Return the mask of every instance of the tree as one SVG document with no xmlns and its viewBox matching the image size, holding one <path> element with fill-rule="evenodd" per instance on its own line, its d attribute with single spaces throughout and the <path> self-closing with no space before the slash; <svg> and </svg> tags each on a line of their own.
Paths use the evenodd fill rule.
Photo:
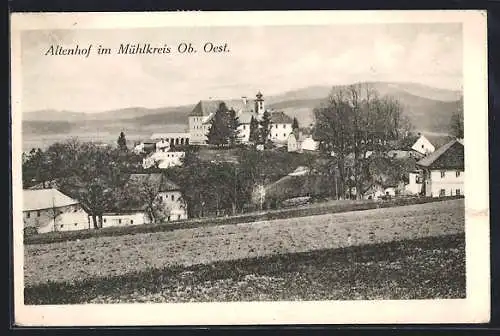
<svg viewBox="0 0 500 336">
<path fill-rule="evenodd" d="M 316 121 L 314 129 L 315 133 L 314 137 L 319 141 L 319 148 L 324 159 L 337 166 L 337 172 L 340 184 L 339 193 L 344 194 L 347 187 L 356 189 L 356 197 L 361 198 L 366 167 L 367 152 L 372 151 L 385 151 L 389 140 L 398 140 L 407 133 L 408 121 L 403 118 L 401 104 L 395 99 L 388 96 L 380 97 L 377 92 L 367 85 L 357 84 L 346 87 L 337 88 L 332 91 L 325 104 L 314 110 Z M 348 170 L 346 166 L 348 156 L 352 158 Z"/>
<path fill-rule="evenodd" d="M 464 123 L 463 102 L 463 96 L 459 101 L 459 106 L 457 110 L 452 114 L 450 124 L 450 131 L 453 136 L 457 138 L 462 139 L 464 138 Z"/>
<path fill-rule="evenodd" d="M 124 132 L 121 132 L 117 140 L 118 148 L 123 151 L 127 151 L 128 150 L 127 145 L 127 143 Z"/>
<path fill-rule="evenodd" d="M 293 120 L 292 126 L 292 130 L 299 130 L 299 125 L 298 121 L 296 117 L 294 117 Z"/>
<path fill-rule="evenodd" d="M 257 119 L 252 116 L 251 119 L 250 123 L 249 138 L 249 142 L 253 144 L 257 144 L 259 141 L 259 123 Z"/>
<path fill-rule="evenodd" d="M 271 113 L 266 110 L 263 114 L 261 119 L 259 123 L 260 124 L 259 135 L 259 144 L 265 145 L 268 144 L 269 140 L 271 121 Z"/>
<path fill-rule="evenodd" d="M 232 147 L 239 143 L 239 134 L 240 132 L 239 128 L 240 124 L 239 119 L 234 109 L 230 109 L 228 112 L 228 127 L 229 133 L 228 138 L 229 146 Z"/>
<path fill-rule="evenodd" d="M 225 103 L 223 101 L 219 106 L 219 107 L 210 121 L 210 126 L 209 131 L 207 135 L 207 143 L 215 146 L 220 147 L 224 146 L 228 144 L 230 135 L 230 131 L 228 119 L 229 111 Z"/>
</svg>

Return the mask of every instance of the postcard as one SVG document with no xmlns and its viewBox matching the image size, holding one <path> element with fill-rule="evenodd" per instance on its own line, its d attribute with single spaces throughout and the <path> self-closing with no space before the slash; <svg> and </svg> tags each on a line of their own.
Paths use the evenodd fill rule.
<svg viewBox="0 0 500 336">
<path fill-rule="evenodd" d="M 484 323 L 490 319 L 488 135 L 486 11 L 297 11 L 263 12 L 33 13 L 11 14 L 12 214 L 15 322 L 19 326 L 103 326 L 190 325 Z"/>
</svg>

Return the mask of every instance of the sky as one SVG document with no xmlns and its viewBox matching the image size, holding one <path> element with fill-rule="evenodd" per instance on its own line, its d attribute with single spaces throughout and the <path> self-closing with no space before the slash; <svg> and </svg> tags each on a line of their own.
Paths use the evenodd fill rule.
<svg viewBox="0 0 500 336">
<path fill-rule="evenodd" d="M 460 24 L 382 24 L 314 26 L 214 27 L 181 27 L 128 29 L 25 31 L 21 39 L 22 99 L 23 112 L 50 109 L 93 113 L 128 107 L 142 107 L 151 108 L 191 104 L 210 97 L 225 99 L 252 96 L 259 90 L 267 96 L 314 85 L 335 85 L 366 81 L 414 82 L 445 89 L 460 90 L 462 83 L 462 28 Z M 95 55 L 98 44 L 116 51 L 121 43 L 149 43 L 153 46 L 170 46 L 172 53 L 160 55 Z M 81 49 L 92 43 L 93 49 L 89 57 L 77 56 L 55 56 L 45 55 L 50 46 L 74 47 L 78 44 Z M 229 45 L 229 53 L 204 53 L 202 49 L 206 42 Z M 199 51 L 195 54 L 177 54 L 177 45 L 189 41 Z"/>
</svg>

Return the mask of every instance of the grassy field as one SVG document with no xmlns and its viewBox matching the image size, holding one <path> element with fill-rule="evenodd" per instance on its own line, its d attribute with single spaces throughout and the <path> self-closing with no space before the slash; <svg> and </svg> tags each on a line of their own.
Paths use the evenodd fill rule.
<svg viewBox="0 0 500 336">
<path fill-rule="evenodd" d="M 365 200 L 333 200 L 276 210 L 269 210 L 246 213 L 228 217 L 206 218 L 197 218 L 179 221 L 156 224 L 149 224 L 132 226 L 116 227 L 110 227 L 97 230 L 91 229 L 86 230 L 55 232 L 24 236 L 24 244 L 49 244 L 66 241 L 88 239 L 94 237 L 117 236 L 144 233 L 166 232 L 181 229 L 226 225 L 271 220 L 293 218 L 327 214 L 393 207 L 407 205 L 440 202 L 444 200 L 459 199 L 464 197 L 429 198 L 425 197 L 409 198 L 395 199 L 383 201 Z"/>
<path fill-rule="evenodd" d="M 391 208 L 361 211 L 231 225 L 112 237 L 91 238 L 86 240 L 36 245 L 26 245 L 24 249 L 24 278 L 26 286 L 35 286 L 49 282 L 77 282 L 92 278 L 124 276 L 133 273 L 162 269 L 173 266 L 186 267 L 196 265 L 247 258 L 255 258 L 273 255 L 306 252 L 429 237 L 451 234 L 462 234 L 464 230 L 464 200 L 452 200 L 447 201 Z"/>
<path fill-rule="evenodd" d="M 330 249 L 298 253 L 217 262 L 212 264 L 191 266 L 186 268 L 175 266 L 104 278 L 91 278 L 73 283 L 52 283 L 25 287 L 25 304 L 65 304 L 88 303 L 181 302 L 242 301 L 345 300 L 465 298 L 465 265 L 464 234 L 459 234 L 337 249 Z"/>
</svg>

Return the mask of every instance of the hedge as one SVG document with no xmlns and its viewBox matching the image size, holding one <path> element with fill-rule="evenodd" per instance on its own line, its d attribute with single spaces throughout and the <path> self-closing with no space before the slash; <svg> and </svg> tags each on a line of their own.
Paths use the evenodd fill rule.
<svg viewBox="0 0 500 336">
<path fill-rule="evenodd" d="M 181 229 L 204 227 L 223 225 L 230 225 L 260 221 L 274 220 L 327 214 L 366 210 L 435 202 L 454 199 L 460 199 L 464 196 L 454 196 L 452 197 L 430 198 L 431 197 L 399 198 L 385 201 L 367 200 L 362 200 L 341 202 L 334 204 L 314 204 L 286 209 L 274 210 L 268 210 L 265 212 L 257 212 L 225 217 L 212 218 L 190 219 L 180 221 L 157 224 L 147 224 L 123 227 L 111 227 L 99 229 L 89 229 L 76 231 L 54 232 L 24 236 L 24 244 L 49 244 L 58 242 L 80 240 L 94 237 L 117 236 L 132 234 L 162 232 L 166 232 Z"/>
</svg>

